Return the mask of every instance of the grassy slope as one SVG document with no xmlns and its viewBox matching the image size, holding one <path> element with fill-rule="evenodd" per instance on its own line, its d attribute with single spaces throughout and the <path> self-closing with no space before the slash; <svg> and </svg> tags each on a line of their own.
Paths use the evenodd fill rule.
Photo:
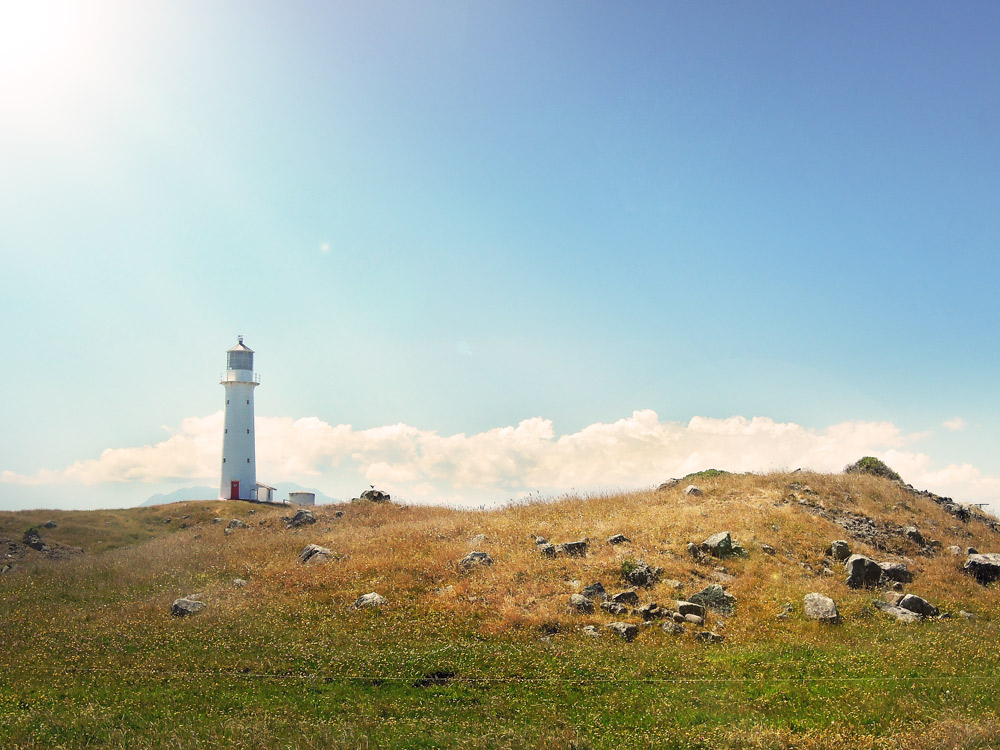
<svg viewBox="0 0 1000 750">
<path fill-rule="evenodd" d="M 51 518 L 59 524 L 43 538 L 86 548 L 87 555 L 50 561 L 33 554 L 1 578 L 0 747 L 648 747 L 990 747 L 1000 732 L 1000 591 L 982 587 L 960 572 L 960 560 L 945 552 L 925 558 L 903 537 L 890 538 L 892 550 L 909 556 L 916 579 L 907 589 L 950 611 L 973 610 L 977 620 L 954 619 L 902 626 L 873 610 L 873 593 L 847 590 L 841 573 L 823 575 L 823 550 L 844 530 L 800 506 L 798 498 L 896 526 L 913 525 L 944 544 L 1000 552 L 1000 539 L 981 522 L 960 523 L 926 499 L 912 497 L 888 481 L 864 476 L 718 476 L 701 481 L 704 497 L 685 497 L 680 489 L 534 504 L 490 512 L 351 504 L 340 519 L 321 507 L 317 525 L 289 531 L 279 519 L 285 510 L 226 503 L 183 503 L 124 511 L 0 513 L 0 538 Z M 621 564 L 640 558 L 664 568 L 663 582 L 639 595 L 667 605 L 680 595 L 665 580 L 679 579 L 687 596 L 713 581 L 713 565 L 694 562 L 683 548 L 723 528 L 750 550 L 748 558 L 724 562 L 739 603 L 735 617 L 708 622 L 727 639 L 715 647 L 646 627 L 631 645 L 610 636 L 588 639 L 580 628 L 613 618 L 572 614 L 565 603 L 578 584 L 600 580 L 612 591 L 621 589 Z M 814 590 L 834 597 L 845 622 L 824 627 L 801 616 L 802 596 Z M 534 533 L 558 542 L 590 537 L 592 553 L 583 559 L 542 559 L 535 550 Z M 464 573 L 456 564 L 480 532 L 496 564 Z M 209 606 L 192 619 L 169 616 L 170 601 L 197 590 Z M 323 566 L 300 566 L 295 557 L 311 541 L 331 548 L 339 558 Z M 381 611 L 355 611 L 351 602 L 371 590 L 390 599 Z M 243 518 L 252 528 L 225 536 L 216 516 Z M 884 560 L 899 558 L 852 541 L 854 549 Z M 612 548 L 602 540 L 621 531 L 632 543 Z M 792 481 L 806 483 L 814 493 L 789 497 Z M 788 601 L 797 609 L 786 622 L 774 617 Z M 761 543 L 777 547 L 776 556 L 762 554 Z"/>
</svg>

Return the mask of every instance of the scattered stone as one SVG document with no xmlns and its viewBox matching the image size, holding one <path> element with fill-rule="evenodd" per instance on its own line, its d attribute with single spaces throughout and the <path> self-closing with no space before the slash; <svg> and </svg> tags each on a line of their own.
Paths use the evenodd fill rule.
<svg viewBox="0 0 1000 750">
<path fill-rule="evenodd" d="M 882 593 L 882 600 L 891 605 L 898 606 L 903 597 L 902 593 L 895 591 L 886 591 Z"/>
<path fill-rule="evenodd" d="M 375 592 L 371 592 L 361 596 L 355 601 L 353 606 L 357 609 L 368 608 L 375 608 L 383 606 L 387 603 L 387 599 Z"/>
<path fill-rule="evenodd" d="M 685 615 L 678 612 L 674 612 L 671 614 L 671 618 L 674 622 L 682 624 L 686 622 Z"/>
<path fill-rule="evenodd" d="M 638 609 L 637 614 L 645 621 L 650 621 L 656 619 L 660 619 L 668 616 L 670 614 L 665 610 L 660 608 L 658 604 L 654 602 L 643 606 Z"/>
<path fill-rule="evenodd" d="M 594 603 L 586 597 L 580 594 L 572 594 L 569 599 L 569 607 L 579 613 L 584 614 L 592 614 L 595 610 Z"/>
<path fill-rule="evenodd" d="M 964 610 L 959 610 L 959 616 L 964 619 L 969 620 L 974 620 L 976 616 L 974 613 Z"/>
<path fill-rule="evenodd" d="M 629 590 L 618 593 L 611 597 L 611 601 L 620 604 L 632 606 L 634 607 L 639 605 L 639 598 L 637 592 L 633 590 Z"/>
<path fill-rule="evenodd" d="M 665 491 L 677 487 L 680 483 L 680 479 L 671 479 L 665 482 L 664 482 L 658 486 L 657 491 Z"/>
<path fill-rule="evenodd" d="M 43 525 L 44 528 L 48 529 L 52 529 L 57 528 L 57 523 L 53 520 L 47 520 Z"/>
<path fill-rule="evenodd" d="M 548 544 L 548 539 L 542 536 L 535 536 L 534 539 L 536 545 L 541 545 Z"/>
<path fill-rule="evenodd" d="M 599 582 L 595 582 L 583 588 L 581 595 L 593 601 L 607 601 L 608 595 L 603 585 Z"/>
<path fill-rule="evenodd" d="M 243 587 L 247 585 L 247 580 L 240 578 L 234 578 L 231 583 L 238 588 Z"/>
<path fill-rule="evenodd" d="M 361 493 L 360 497 L 352 499 L 352 502 L 388 503 L 392 500 L 389 494 L 373 488 Z"/>
<path fill-rule="evenodd" d="M 600 602 L 600 608 L 605 611 L 613 615 L 620 615 L 629 613 L 629 608 L 625 605 L 617 602 L 609 601 Z"/>
<path fill-rule="evenodd" d="M 459 562 L 459 566 L 464 569 L 468 569 L 476 565 L 491 566 L 494 562 L 488 553 L 480 551 L 473 551 L 468 554 Z"/>
<path fill-rule="evenodd" d="M 587 625 L 582 628 L 583 634 L 588 637 L 595 638 L 600 638 L 600 633 L 597 627 L 593 625 Z"/>
<path fill-rule="evenodd" d="M 684 588 L 684 584 L 680 581 L 675 579 L 666 579 L 663 583 L 663 585 L 678 591 Z"/>
<path fill-rule="evenodd" d="M 852 554 L 844 564 L 848 574 L 846 582 L 847 586 L 854 589 L 863 588 L 873 588 L 877 586 L 882 576 L 882 568 L 878 563 L 865 556 L 858 554 Z"/>
<path fill-rule="evenodd" d="M 716 568 L 711 573 L 711 577 L 722 584 L 729 584 L 736 580 L 736 577 L 726 572 L 724 568 Z"/>
<path fill-rule="evenodd" d="M 666 632 L 675 635 L 682 635 L 685 631 L 684 626 L 672 620 L 666 620 L 661 627 Z"/>
<path fill-rule="evenodd" d="M 977 581 L 983 584 L 987 584 L 1000 578 L 1000 554 L 996 553 L 986 553 L 982 554 L 971 552 L 963 567 L 964 570 L 975 577 Z"/>
<path fill-rule="evenodd" d="M 624 576 L 625 580 L 633 586 L 644 587 L 652 586 L 659 578 L 663 571 L 661 567 L 651 567 L 640 559 Z"/>
<path fill-rule="evenodd" d="M 961 547 L 956 545 L 948 546 L 948 551 L 955 556 L 959 556 L 963 554 Z"/>
<path fill-rule="evenodd" d="M 736 598 L 724 590 L 722 586 L 718 584 L 711 584 L 695 594 L 689 597 L 688 601 L 694 603 L 699 604 L 711 610 L 727 616 L 734 614 L 735 610 Z"/>
<path fill-rule="evenodd" d="M 250 515 L 253 515 L 257 512 L 253 509 L 252 509 L 248 511 L 249 516 Z"/>
<path fill-rule="evenodd" d="M 473 537 L 468 542 L 471 547 L 476 547 L 480 546 L 488 541 L 486 536 L 483 534 L 478 534 Z"/>
<path fill-rule="evenodd" d="M 773 546 L 766 544 L 761 544 L 761 549 L 764 553 L 772 556 L 776 554 L 777 550 Z"/>
<path fill-rule="evenodd" d="M 923 617 L 936 617 L 940 614 L 938 608 L 919 596 L 911 594 L 907 594 L 900 599 L 898 606 L 922 616 Z"/>
<path fill-rule="evenodd" d="M 733 554 L 733 544 L 730 532 L 726 531 L 714 534 L 703 541 L 700 546 L 702 552 L 706 553 L 718 558 L 723 558 Z"/>
<path fill-rule="evenodd" d="M 898 606 L 892 605 L 886 602 L 877 599 L 874 604 L 877 609 L 888 615 L 895 617 L 897 621 L 905 623 L 917 622 L 922 619 L 920 615 L 916 613 Z"/>
<path fill-rule="evenodd" d="M 924 538 L 916 526 L 908 526 L 903 529 L 904 535 L 912 541 L 921 546 L 925 544 Z"/>
<path fill-rule="evenodd" d="M 190 616 L 205 608 L 206 604 L 191 597 L 179 598 L 174 600 L 171 606 L 171 615 L 179 617 Z"/>
<path fill-rule="evenodd" d="M 240 520 L 233 517 L 228 523 L 226 527 L 226 530 L 244 529 L 248 528 L 247 524 Z"/>
<path fill-rule="evenodd" d="M 606 625 L 606 628 L 615 633 L 627 642 L 633 642 L 639 633 L 639 628 L 633 624 L 621 622 L 614 622 Z"/>
<path fill-rule="evenodd" d="M 577 541 L 569 542 L 559 545 L 560 551 L 568 556 L 583 557 L 587 554 L 589 542 L 586 540 L 579 540 Z"/>
<path fill-rule="evenodd" d="M 685 601 L 677 601 L 677 611 L 682 615 L 692 614 L 700 617 L 704 617 L 706 613 L 705 607 L 697 603 Z"/>
<path fill-rule="evenodd" d="M 225 520 L 221 517 L 214 517 L 212 523 L 215 524 L 219 524 L 223 522 Z"/>
<path fill-rule="evenodd" d="M 690 556 L 696 560 L 701 560 L 704 556 L 699 546 L 689 541 L 686 546 L 686 550 L 689 556 Z"/>
<path fill-rule="evenodd" d="M 832 542 L 827 550 L 827 555 L 838 561 L 846 560 L 851 556 L 851 552 L 849 544 L 846 540 L 837 540 Z"/>
<path fill-rule="evenodd" d="M 607 539 L 607 543 L 611 545 L 617 545 L 631 542 L 631 540 L 624 535 L 619 533 Z"/>
<path fill-rule="evenodd" d="M 835 623 L 839 622 L 840 616 L 836 605 L 833 599 L 820 593 L 814 592 L 805 595 L 804 600 L 804 613 L 807 618 L 829 623 Z"/>
<path fill-rule="evenodd" d="M 338 511 L 335 511 L 334 516 L 335 518 L 339 518 L 344 516 L 344 511 L 340 510 L 336 510 Z"/>
<path fill-rule="evenodd" d="M 37 551 L 43 551 L 47 548 L 36 528 L 32 527 L 25 531 L 22 538 L 23 544 Z"/>
<path fill-rule="evenodd" d="M 682 494 L 689 496 L 700 496 L 703 494 L 702 489 L 692 484 L 685 487 Z"/>
<path fill-rule="evenodd" d="M 910 583 L 913 579 L 913 574 L 909 570 L 905 563 L 897 562 L 885 562 L 879 563 L 884 577 L 889 580 L 901 583 Z"/>
<path fill-rule="evenodd" d="M 287 528 L 297 528 L 302 526 L 316 523 L 316 519 L 312 511 L 304 508 L 299 508 L 287 523 Z"/>
<path fill-rule="evenodd" d="M 331 558 L 333 554 L 331 550 L 316 544 L 309 544 L 303 550 L 298 557 L 299 564 L 321 564 L 326 562 Z"/>
<path fill-rule="evenodd" d="M 543 543 L 538 545 L 538 550 L 541 555 L 545 557 L 549 557 L 553 558 L 557 556 L 557 549 L 555 545 L 550 543 Z"/>
<path fill-rule="evenodd" d="M 721 635 L 712 631 L 701 631 L 695 634 L 695 638 L 700 641 L 712 644 L 717 644 L 723 642 L 724 636 Z"/>
<path fill-rule="evenodd" d="M 684 620 L 689 623 L 700 626 L 704 624 L 704 617 L 692 614 L 684 614 Z"/>
<path fill-rule="evenodd" d="M 12 571 L 13 567 L 8 564 L 4 564 L 6 565 L 0 566 L 0 575 L 6 574 Z"/>
</svg>

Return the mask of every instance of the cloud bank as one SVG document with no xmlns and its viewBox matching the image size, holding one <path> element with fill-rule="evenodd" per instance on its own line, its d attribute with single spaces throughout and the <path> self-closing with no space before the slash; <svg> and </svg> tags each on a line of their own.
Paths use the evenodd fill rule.
<svg viewBox="0 0 1000 750">
<path fill-rule="evenodd" d="M 258 475 L 265 481 L 295 481 L 322 487 L 331 494 L 349 498 L 371 483 L 412 501 L 469 504 L 498 502 L 536 492 L 544 495 L 648 486 L 707 467 L 737 471 L 762 471 L 803 468 L 826 472 L 837 471 L 863 455 L 878 455 L 912 484 L 965 500 L 993 500 L 1000 492 L 1000 478 L 988 476 L 969 463 L 935 467 L 930 456 L 910 448 L 927 433 L 905 434 L 890 422 L 850 421 L 817 430 L 764 417 L 719 419 L 697 416 L 685 423 L 662 421 L 653 410 L 641 410 L 615 422 L 592 424 L 574 433 L 557 435 L 551 420 L 538 417 L 479 433 L 446 435 L 403 424 L 356 430 L 350 425 L 332 425 L 318 418 L 258 417 L 257 424 Z M 215 483 L 220 468 L 222 411 L 208 416 L 184 419 L 179 430 L 155 445 L 105 450 L 98 458 L 79 461 L 63 469 L 24 475 L 7 470 L 0 473 L 0 482 L 19 485 L 181 482 Z"/>
</svg>

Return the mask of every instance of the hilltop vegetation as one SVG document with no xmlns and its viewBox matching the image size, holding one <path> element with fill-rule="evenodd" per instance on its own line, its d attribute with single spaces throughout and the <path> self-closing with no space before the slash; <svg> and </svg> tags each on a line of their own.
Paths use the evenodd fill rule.
<svg viewBox="0 0 1000 750">
<path fill-rule="evenodd" d="M 453 747 L 498 748 L 750 747 L 991 748 L 1000 731 L 1000 591 L 961 572 L 967 547 L 1000 552 L 996 523 L 981 513 L 959 518 L 948 502 L 867 473 L 742 475 L 706 472 L 695 478 L 702 494 L 686 494 L 682 482 L 667 489 L 468 511 L 364 502 L 315 508 L 316 523 L 288 529 L 286 509 L 231 502 L 182 503 L 121 511 L 0 513 L 0 536 L 16 542 L 33 525 L 47 545 L 83 548 L 83 553 L 53 557 L 22 547 L 12 570 L 0 576 L 4 647 L 0 653 L 0 747 L 304 747 Z M 622 578 L 642 563 L 659 570 L 657 579 L 635 591 L 642 606 L 655 602 L 667 609 L 713 583 L 737 599 L 732 616 L 710 611 L 703 626 L 691 624 L 678 636 L 654 619 L 629 643 L 605 627 L 614 620 L 641 625 L 638 613 L 580 612 L 569 597 L 598 581 L 613 595 L 630 587 Z M 848 589 L 842 564 L 829 557 L 830 542 L 842 539 L 874 560 L 905 563 L 914 579 L 904 586 L 952 616 L 903 625 L 876 608 L 881 589 Z M 841 622 L 830 625 L 805 618 L 802 597 L 815 591 L 836 600 Z M 688 549 L 722 530 L 746 552 L 720 559 Z M 589 539 L 585 555 L 543 554 L 537 536 L 555 545 Z M 171 602 L 193 593 L 206 607 L 191 617 L 171 617 Z M 319 564 L 300 564 L 297 557 L 309 543 L 328 549 Z M 386 597 L 382 607 L 356 609 L 354 601 L 372 591 Z M 493 564 L 459 564 L 470 551 L 486 552 Z M 721 643 L 700 642 L 694 634 L 711 631 L 725 637 Z M 232 517 L 248 526 L 224 530 Z M 629 541 L 607 544 L 618 533 Z"/>
</svg>

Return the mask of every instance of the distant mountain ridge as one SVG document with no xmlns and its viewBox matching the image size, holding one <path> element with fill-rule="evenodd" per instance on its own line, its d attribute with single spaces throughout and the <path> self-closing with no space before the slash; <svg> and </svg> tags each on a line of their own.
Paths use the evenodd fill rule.
<svg viewBox="0 0 1000 750">
<path fill-rule="evenodd" d="M 141 503 L 139 507 L 146 507 L 185 501 L 200 500 L 213 500 L 218 499 L 218 487 L 198 486 L 182 488 L 167 494 L 157 493 Z M 275 487 L 274 499 L 279 502 L 287 499 L 290 492 L 302 491 L 315 492 L 317 504 L 331 504 L 341 502 L 313 488 L 307 488 L 292 482 L 280 482 Z"/>
</svg>

